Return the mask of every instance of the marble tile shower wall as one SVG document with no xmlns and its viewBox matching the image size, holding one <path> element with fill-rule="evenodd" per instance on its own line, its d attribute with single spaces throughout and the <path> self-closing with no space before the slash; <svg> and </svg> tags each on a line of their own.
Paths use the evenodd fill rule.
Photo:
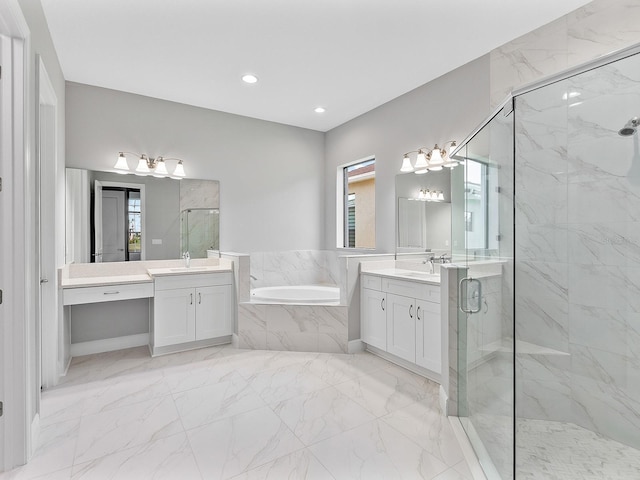
<svg viewBox="0 0 640 480">
<path fill-rule="evenodd" d="M 340 285 L 340 278 L 337 253 L 332 251 L 299 250 L 295 251 L 271 252 L 258 252 L 250 254 L 252 282 L 252 288 L 271 286 L 312 285 Z"/>
<path fill-rule="evenodd" d="M 596 58 L 603 55 L 640 42 L 640 4 L 635 0 L 595 0 L 563 17 L 491 51 L 490 59 L 491 105 L 495 107 L 501 103 L 513 89 Z"/>
<path fill-rule="evenodd" d="M 638 136 L 622 137 L 616 133 L 631 117 L 640 115 L 640 59 L 635 56 L 527 94 L 517 99 L 516 146 L 516 233 L 517 283 L 516 330 L 518 339 L 553 349 L 557 353 L 518 355 L 518 415 L 527 418 L 572 422 L 640 449 L 640 321 L 640 151 Z"/>
</svg>

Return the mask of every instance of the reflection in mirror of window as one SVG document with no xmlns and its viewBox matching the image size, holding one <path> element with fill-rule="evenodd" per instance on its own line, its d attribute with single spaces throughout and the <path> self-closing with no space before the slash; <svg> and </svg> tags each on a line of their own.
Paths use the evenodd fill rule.
<svg viewBox="0 0 640 480">
<path fill-rule="evenodd" d="M 488 249 L 488 231 L 487 227 L 488 209 L 487 180 L 487 164 L 475 160 L 467 159 L 465 173 L 466 173 L 465 184 L 465 207 L 464 216 L 466 240 L 466 245 L 468 249 Z"/>
<path fill-rule="evenodd" d="M 342 195 L 342 216 L 339 220 L 338 228 L 342 233 L 342 240 L 337 247 L 350 248 L 375 248 L 375 158 L 368 159 L 344 166 L 338 169 L 339 180 L 343 187 Z"/>
</svg>

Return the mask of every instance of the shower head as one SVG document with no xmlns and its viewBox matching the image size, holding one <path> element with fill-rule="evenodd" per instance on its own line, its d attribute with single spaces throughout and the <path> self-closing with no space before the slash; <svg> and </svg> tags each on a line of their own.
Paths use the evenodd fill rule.
<svg viewBox="0 0 640 480">
<path fill-rule="evenodd" d="M 636 133 L 637 129 L 640 124 L 640 119 L 637 117 L 633 117 L 635 118 L 630 119 L 624 127 L 618 131 L 619 135 L 622 136 L 630 136 Z"/>
</svg>

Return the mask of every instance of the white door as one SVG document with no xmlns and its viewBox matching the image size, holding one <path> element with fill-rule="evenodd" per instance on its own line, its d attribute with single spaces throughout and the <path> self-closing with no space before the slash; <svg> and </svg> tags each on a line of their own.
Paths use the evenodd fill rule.
<svg viewBox="0 0 640 480">
<path fill-rule="evenodd" d="M 194 341 L 195 339 L 195 289 L 191 288 L 185 289 L 156 290 L 154 298 L 154 343 L 154 347 L 171 345 Z"/>
<path fill-rule="evenodd" d="M 196 289 L 196 340 L 200 340 L 225 336 L 232 335 L 233 329 L 231 310 L 231 288 L 228 284 L 219 286 L 200 287 Z"/>
<path fill-rule="evenodd" d="M 388 305 L 387 312 L 387 350 L 388 352 L 415 364 L 416 355 L 415 348 L 416 345 L 415 340 L 416 333 L 415 318 L 416 308 L 414 299 L 388 293 L 387 298 Z"/>
<path fill-rule="evenodd" d="M 93 255 L 95 263 L 101 263 L 103 260 L 103 241 L 102 226 L 103 222 L 102 217 L 102 195 L 103 189 L 101 181 L 95 180 L 94 197 L 94 248 Z"/>
<path fill-rule="evenodd" d="M 441 373 L 441 346 L 442 342 L 441 333 L 441 327 L 440 304 L 438 303 L 417 300 L 416 305 L 416 363 L 420 366 L 439 374 Z"/>
<path fill-rule="evenodd" d="M 369 345 L 386 351 L 387 346 L 386 305 L 386 294 L 380 291 L 363 288 L 361 295 L 361 336 L 363 341 Z"/>
<path fill-rule="evenodd" d="M 125 225 L 125 191 L 120 191 L 108 190 L 102 189 L 102 262 L 114 262 L 125 261 L 125 248 L 126 244 Z"/>
</svg>

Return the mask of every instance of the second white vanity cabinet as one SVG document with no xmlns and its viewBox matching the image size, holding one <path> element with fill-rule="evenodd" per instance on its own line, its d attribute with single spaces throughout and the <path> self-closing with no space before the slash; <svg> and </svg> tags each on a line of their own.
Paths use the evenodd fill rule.
<svg viewBox="0 0 640 480">
<path fill-rule="evenodd" d="M 216 273 L 214 274 L 188 274 L 157 277 L 155 281 L 155 295 L 153 300 L 150 343 L 153 354 L 175 351 L 160 348 L 230 336 L 233 332 L 232 299 L 232 277 L 230 273 Z"/>
<path fill-rule="evenodd" d="M 436 284 L 386 276 L 380 276 L 362 273 L 361 278 L 361 339 L 368 345 L 437 374 L 441 375 L 441 345 L 440 286 Z"/>
</svg>

